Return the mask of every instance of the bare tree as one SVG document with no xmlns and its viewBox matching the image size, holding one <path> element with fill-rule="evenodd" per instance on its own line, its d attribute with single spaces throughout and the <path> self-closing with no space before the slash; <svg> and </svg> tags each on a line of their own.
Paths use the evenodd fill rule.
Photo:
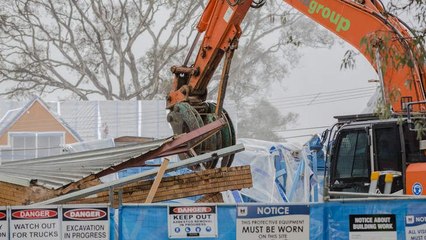
<svg viewBox="0 0 426 240">
<path fill-rule="evenodd" d="M 3 0 L 0 12 L 0 85 L 6 90 L 0 94 L 9 97 L 18 97 L 29 94 L 37 94 L 46 95 L 60 91 L 61 96 L 67 96 L 71 93 L 73 98 L 85 100 L 101 96 L 106 99 L 143 99 L 162 98 L 169 88 L 171 75 L 168 68 L 173 64 L 179 64 L 193 36 L 193 26 L 203 8 L 203 1 L 195 0 L 180 1 L 152 0 L 111 0 L 107 1 L 95 0 Z M 266 7 L 261 12 L 253 10 L 246 20 L 244 27 L 245 32 L 233 72 L 234 80 L 231 84 L 230 96 L 234 99 L 240 99 L 244 96 L 250 96 L 264 88 L 254 80 L 262 78 L 265 85 L 283 78 L 290 66 L 297 62 L 298 58 L 294 46 L 305 34 L 311 31 L 295 27 L 301 18 L 284 10 L 271 7 Z M 254 65 L 259 67 L 254 74 L 248 66 Z M 274 41 L 269 41 L 270 36 L 274 34 L 280 36 Z M 247 86 L 253 91 L 242 91 Z M 274 18 L 279 19 L 274 23 L 270 20 Z M 299 25 L 306 22 L 305 18 Z"/>
<path fill-rule="evenodd" d="M 238 127 L 239 132 L 238 136 L 246 138 L 254 138 L 268 141 L 272 141 L 279 142 L 283 141 L 282 137 L 277 134 L 277 131 L 288 124 L 293 123 L 297 120 L 297 114 L 291 113 L 284 115 L 279 112 L 271 103 L 267 101 L 262 99 L 248 109 L 248 115 L 239 122 Z"/>
<path fill-rule="evenodd" d="M 417 36 L 419 41 L 425 41 L 426 33 L 426 0 L 402 0 L 404 1 L 398 0 L 391 0 L 388 5 L 388 10 L 396 15 L 405 14 L 411 21 L 415 22 L 414 26 L 412 29 Z"/>
<path fill-rule="evenodd" d="M 169 76 L 165 76 L 162 70 L 169 67 L 170 60 L 186 48 L 191 35 L 186 26 L 193 22 L 195 14 L 200 9 L 200 1 L 194 0 L 181 1 L 147 0 L 112 0 L 108 1 L 94 0 L 5 0 L 1 9 L 0 38 L 0 84 L 12 86 L 0 94 L 11 97 L 35 93 L 48 94 L 58 90 L 70 92 L 78 99 L 86 100 L 96 96 L 102 96 L 106 99 L 138 99 L 151 98 L 164 92 L 164 87 L 169 81 Z"/>
</svg>

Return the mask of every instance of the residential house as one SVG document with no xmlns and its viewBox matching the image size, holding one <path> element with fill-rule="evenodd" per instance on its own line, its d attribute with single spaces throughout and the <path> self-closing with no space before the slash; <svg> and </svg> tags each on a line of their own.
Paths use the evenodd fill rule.
<svg viewBox="0 0 426 240">
<path fill-rule="evenodd" d="M 35 98 L 22 107 L 8 110 L 0 121 L 0 141 L 1 161 L 5 161 L 25 159 L 37 158 L 61 154 L 64 145 L 78 142 L 82 140 L 79 135 L 68 126 L 64 120 L 51 111 L 45 103 L 39 98 Z"/>
<path fill-rule="evenodd" d="M 125 101 L 76 101 L 44 102 L 39 97 L 27 102 L 22 102 L 7 100 L 0 100 L 0 163 L 3 161 L 34 158 L 62 154 L 66 152 L 73 152 L 114 146 L 114 139 L 124 137 L 136 137 L 148 139 L 158 139 L 168 137 L 173 134 L 166 120 L 165 100 Z"/>
</svg>

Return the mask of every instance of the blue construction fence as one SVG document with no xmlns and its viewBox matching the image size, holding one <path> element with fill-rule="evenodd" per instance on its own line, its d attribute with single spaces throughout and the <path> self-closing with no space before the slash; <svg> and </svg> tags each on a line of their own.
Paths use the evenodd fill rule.
<svg viewBox="0 0 426 240">
<path fill-rule="evenodd" d="M 265 219 L 280 219 L 282 213 L 288 215 L 289 219 L 301 217 L 307 209 L 305 218 L 309 219 L 308 223 L 309 229 L 303 229 L 310 239 L 331 239 L 335 240 L 358 239 L 396 239 L 400 240 L 407 239 L 413 240 L 418 239 L 426 239 L 426 200 L 422 199 L 398 200 L 375 200 L 332 202 L 308 204 L 287 204 L 275 205 L 255 204 L 233 205 L 214 205 L 217 210 L 215 214 L 217 219 L 217 237 L 197 238 L 198 239 L 220 239 L 224 240 L 242 239 L 241 229 L 237 229 L 238 222 L 249 218 L 256 219 L 259 215 L 244 212 L 244 217 L 239 217 L 239 211 L 253 208 L 270 207 L 282 210 L 274 212 L 269 211 Z M 118 224 L 111 223 L 116 227 L 111 232 L 115 239 L 123 240 L 146 239 L 170 239 L 169 226 L 171 209 L 169 205 L 150 205 L 123 205 L 118 210 Z M 268 234 L 262 235 L 262 229 L 251 229 L 258 234 L 258 238 L 252 236 L 246 239 L 268 239 Z M 302 237 L 296 237 L 304 235 L 280 235 L 285 239 L 309 239 Z M 272 221 L 273 225 L 281 222 Z M 248 228 L 242 231 L 249 232 Z M 188 239 L 193 237 L 184 237 Z"/>
</svg>

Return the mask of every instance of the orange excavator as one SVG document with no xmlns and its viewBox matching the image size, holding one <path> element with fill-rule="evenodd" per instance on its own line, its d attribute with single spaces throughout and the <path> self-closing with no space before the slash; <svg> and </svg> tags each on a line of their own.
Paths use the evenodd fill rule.
<svg viewBox="0 0 426 240">
<path fill-rule="evenodd" d="M 393 117 L 383 121 L 375 115 L 358 115 L 337 117 L 338 121 L 328 136 L 328 190 L 339 192 L 369 192 L 373 173 L 392 173 L 391 189 L 387 187 L 388 193 L 402 193 L 418 195 L 426 193 L 423 189 L 426 185 L 426 142 L 418 127 L 422 123 L 426 100 L 425 81 L 426 66 L 424 60 L 424 47 L 415 41 L 413 34 L 409 27 L 397 17 L 386 11 L 380 0 L 283 0 L 288 4 L 355 47 L 371 64 L 378 74 L 381 84 L 383 105 L 388 107 Z M 214 121 L 219 118 L 224 118 L 228 123 L 221 131 L 208 139 L 194 149 L 196 154 L 215 150 L 235 144 L 235 132 L 231 121 L 223 106 L 232 58 L 242 32 L 240 26 L 250 8 L 261 8 L 267 0 L 209 0 L 197 26 L 198 33 L 183 65 L 170 68 L 174 75 L 172 89 L 167 97 L 167 107 L 170 111 L 167 118 L 175 133 L 179 134 L 192 131 Z M 206 102 L 208 84 L 223 58 L 224 61 L 216 103 Z M 387 177 L 379 182 L 378 188 L 372 190 L 382 192 L 389 181 Z M 201 44 L 193 64 L 187 65 L 197 44 Z M 230 166 L 234 156 L 230 156 L 221 160 L 221 166 Z M 218 162 L 211 162 L 206 167 L 215 167 Z"/>
</svg>

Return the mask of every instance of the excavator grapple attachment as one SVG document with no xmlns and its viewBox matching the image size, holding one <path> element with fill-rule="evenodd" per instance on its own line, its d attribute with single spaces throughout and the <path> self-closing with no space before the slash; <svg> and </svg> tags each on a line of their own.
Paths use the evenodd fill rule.
<svg viewBox="0 0 426 240">
<path fill-rule="evenodd" d="M 207 102 L 196 106 L 192 106 L 186 102 L 182 102 L 175 104 L 168 114 L 167 119 L 172 127 L 174 134 L 183 134 L 197 129 L 222 117 L 227 123 L 220 131 L 209 137 L 203 140 L 200 144 L 191 146 L 193 151 L 189 153 L 181 154 L 179 156 L 181 160 L 197 155 L 217 150 L 228 146 L 235 145 L 236 141 L 234 128 L 227 112 L 223 109 L 221 116 L 217 116 L 215 113 L 216 104 Z M 231 166 L 234 156 L 230 155 L 221 159 L 221 166 Z M 219 159 L 215 159 L 202 165 L 207 169 L 216 167 Z"/>
</svg>

